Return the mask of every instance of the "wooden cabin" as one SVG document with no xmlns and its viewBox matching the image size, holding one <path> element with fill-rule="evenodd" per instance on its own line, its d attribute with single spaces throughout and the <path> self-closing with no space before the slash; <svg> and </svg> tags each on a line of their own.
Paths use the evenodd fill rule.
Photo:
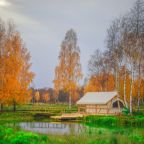
<svg viewBox="0 0 144 144">
<path fill-rule="evenodd" d="M 91 114 L 102 115 L 116 115 L 122 113 L 122 110 L 124 106 L 124 101 L 119 98 L 118 97 L 118 93 L 116 92 L 89 92 L 85 94 L 81 99 L 77 101 L 78 108 L 78 112 L 81 113 Z"/>
</svg>

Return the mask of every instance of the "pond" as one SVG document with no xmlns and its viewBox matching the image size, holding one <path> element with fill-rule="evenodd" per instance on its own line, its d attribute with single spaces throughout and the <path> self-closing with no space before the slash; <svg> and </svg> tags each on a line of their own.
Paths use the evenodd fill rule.
<svg viewBox="0 0 144 144">
<path fill-rule="evenodd" d="M 143 137 L 144 137 L 144 129 L 143 127 L 139 128 L 133 127 L 116 127 L 100 126 L 88 125 L 84 123 L 60 122 L 20 122 L 18 123 L 13 123 L 12 126 L 17 126 L 24 130 L 29 131 L 41 133 L 45 134 L 62 135 L 77 135 L 83 134 L 94 135 L 103 134 L 107 134 L 114 135 L 112 134 L 121 135 L 125 135 L 130 136 L 139 135 Z"/>
<path fill-rule="evenodd" d="M 59 135 L 70 134 L 68 135 L 73 134 L 80 134 L 86 132 L 88 130 L 87 126 L 84 125 L 79 123 L 74 123 L 58 122 L 21 122 L 17 123 L 14 123 L 9 125 L 16 126 L 17 126 L 24 130 L 29 131 L 41 133 L 46 134 L 57 134 Z"/>
</svg>

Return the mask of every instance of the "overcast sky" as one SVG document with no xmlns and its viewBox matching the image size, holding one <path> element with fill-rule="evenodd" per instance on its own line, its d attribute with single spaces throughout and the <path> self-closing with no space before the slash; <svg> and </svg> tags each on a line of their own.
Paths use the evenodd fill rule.
<svg viewBox="0 0 144 144">
<path fill-rule="evenodd" d="M 54 86 L 52 82 L 54 78 L 54 70 L 58 62 L 58 56 L 60 49 L 61 42 L 64 38 L 66 31 L 72 28 L 77 32 L 78 40 L 78 44 L 81 50 L 81 60 L 84 76 L 86 76 L 88 72 L 87 69 L 87 64 L 91 54 L 97 49 L 105 50 L 105 44 L 104 42 L 106 38 L 106 32 L 112 20 L 126 13 L 134 4 L 135 0 L 0 0 L 0 17 L 4 20 L 13 19 L 17 27 L 20 32 L 25 43 L 31 54 L 31 61 L 33 64 L 31 69 L 37 74 L 34 80 L 34 84 L 35 88 L 50 87 Z"/>
</svg>

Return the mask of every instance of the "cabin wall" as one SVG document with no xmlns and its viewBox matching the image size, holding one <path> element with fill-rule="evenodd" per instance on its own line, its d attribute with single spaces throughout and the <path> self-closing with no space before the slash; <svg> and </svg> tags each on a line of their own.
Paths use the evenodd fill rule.
<svg viewBox="0 0 144 144">
<path fill-rule="evenodd" d="M 107 114 L 107 105 L 82 105 L 78 106 L 78 108 L 79 112 L 91 114 Z"/>
<path fill-rule="evenodd" d="M 109 113 L 112 114 L 117 114 L 122 113 L 122 109 L 124 108 L 121 108 L 117 107 L 119 108 L 114 108 L 113 106 L 113 102 L 117 101 L 118 100 L 116 96 L 115 98 L 114 98 L 110 101 L 107 103 L 109 109 Z M 121 101 L 123 104 L 124 105 L 123 101 L 121 99 Z"/>
<path fill-rule="evenodd" d="M 86 105 L 86 111 L 87 113 L 98 114 L 98 113 L 105 114 L 107 113 L 107 105 Z"/>
<path fill-rule="evenodd" d="M 104 105 L 78 105 L 78 112 L 81 113 L 91 114 L 104 115 L 109 115 L 107 114 L 112 115 L 113 115 L 121 113 L 122 110 L 120 110 L 117 108 L 112 108 L 112 104 L 110 102 Z"/>
<path fill-rule="evenodd" d="M 122 109 L 115 108 L 111 108 L 109 112 L 111 114 L 117 114 L 122 113 Z"/>
</svg>

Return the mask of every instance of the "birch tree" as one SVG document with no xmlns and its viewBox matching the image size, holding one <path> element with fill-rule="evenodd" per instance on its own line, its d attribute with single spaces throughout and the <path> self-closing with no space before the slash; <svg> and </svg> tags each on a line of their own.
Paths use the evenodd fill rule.
<svg viewBox="0 0 144 144">
<path fill-rule="evenodd" d="M 142 0 L 137 0 L 130 12 L 130 24 L 131 30 L 135 35 L 135 39 L 136 39 L 135 43 L 136 48 L 135 53 L 137 53 L 136 63 L 137 69 L 136 71 L 138 76 L 138 95 L 137 93 L 138 97 L 138 111 L 140 108 L 140 94 L 141 84 L 142 80 L 141 82 L 142 65 L 142 61 L 144 61 L 144 1 Z"/>
<path fill-rule="evenodd" d="M 55 74 L 54 85 L 55 89 L 59 91 L 61 90 L 65 90 L 65 91 L 69 92 L 69 108 L 71 108 L 71 106 L 73 94 L 76 90 L 79 85 L 79 82 L 82 78 L 82 73 L 80 61 L 80 50 L 78 46 L 77 45 L 77 36 L 74 30 L 72 29 L 70 29 L 66 34 L 64 39 L 61 45 L 61 48 L 59 56 L 59 63 L 57 67 L 56 66 Z"/>
<path fill-rule="evenodd" d="M 1 104 L 13 104 L 14 108 L 14 112 L 16 109 L 16 104 L 19 103 L 23 103 L 27 102 L 30 98 L 29 84 L 31 83 L 34 76 L 34 73 L 30 71 L 30 67 L 31 65 L 29 61 L 30 61 L 30 55 L 23 42 L 19 32 L 16 29 L 13 22 L 10 21 L 6 23 L 2 21 L 0 21 L 1 29 L 3 26 L 3 35 L 1 35 L 0 52 L 0 63 L 1 61 L 0 68 L 0 83 L 1 81 L 0 87 L 1 93 L 0 100 Z"/>
</svg>

